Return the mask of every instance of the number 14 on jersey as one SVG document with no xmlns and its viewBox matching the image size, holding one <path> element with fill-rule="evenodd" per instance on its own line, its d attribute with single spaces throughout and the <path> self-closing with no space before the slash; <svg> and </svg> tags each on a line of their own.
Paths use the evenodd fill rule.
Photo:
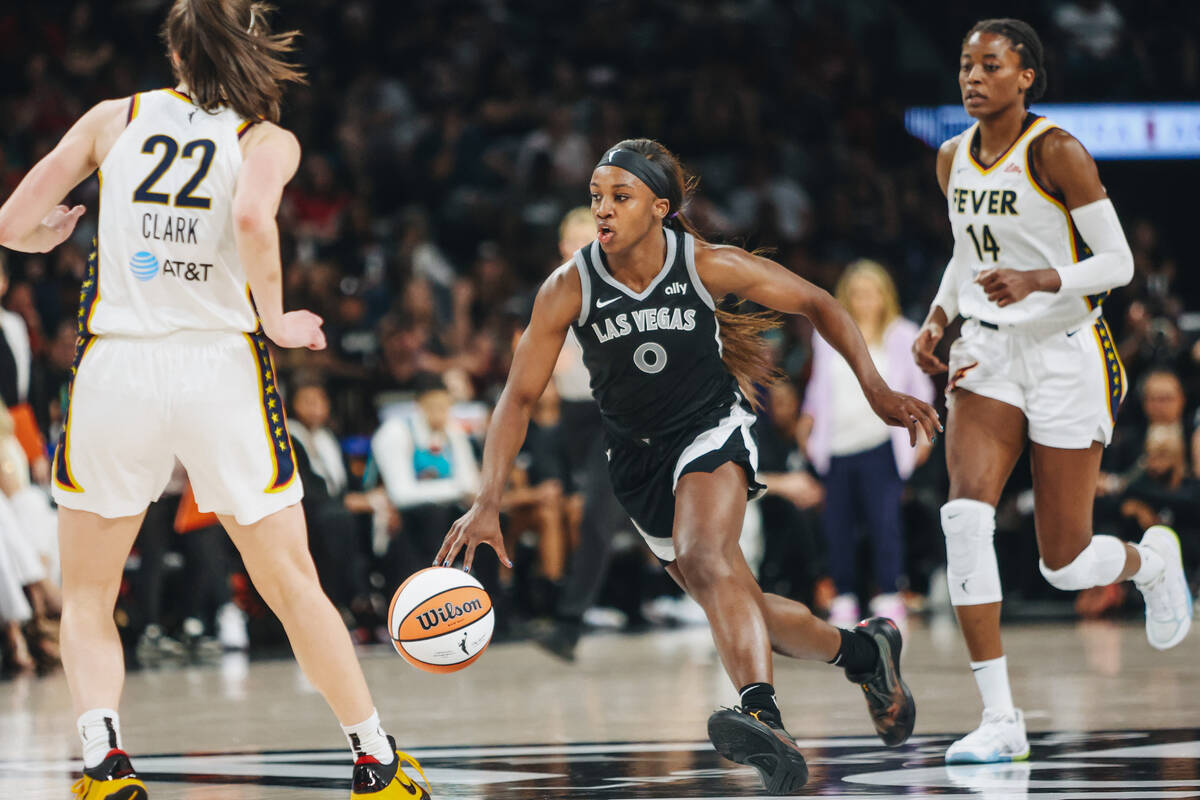
<svg viewBox="0 0 1200 800">
<path fill-rule="evenodd" d="M 997 262 L 1000 249 L 987 224 L 982 225 L 978 235 L 975 229 L 975 225 L 971 224 L 966 227 L 966 231 L 970 236 L 978 257 L 981 262 L 986 260 L 985 254 L 990 254 L 992 263 Z"/>
</svg>

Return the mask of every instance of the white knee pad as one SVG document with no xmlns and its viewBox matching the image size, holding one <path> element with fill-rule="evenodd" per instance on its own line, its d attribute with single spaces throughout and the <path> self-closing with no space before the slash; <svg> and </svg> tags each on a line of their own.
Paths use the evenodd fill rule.
<svg viewBox="0 0 1200 800">
<path fill-rule="evenodd" d="M 1057 570 L 1048 568 L 1044 560 L 1039 560 L 1039 567 L 1042 574 L 1052 586 L 1065 591 L 1076 591 L 1114 583 L 1124 568 L 1126 560 L 1126 551 L 1124 543 L 1115 537 L 1107 535 L 1094 535 L 1088 545 L 1072 562 Z"/>
<path fill-rule="evenodd" d="M 1003 598 L 993 542 L 995 527 L 995 508 L 989 504 L 969 499 L 955 499 L 941 506 L 941 521 L 947 549 L 947 576 L 951 601 L 955 607 L 1000 602 Z"/>
</svg>

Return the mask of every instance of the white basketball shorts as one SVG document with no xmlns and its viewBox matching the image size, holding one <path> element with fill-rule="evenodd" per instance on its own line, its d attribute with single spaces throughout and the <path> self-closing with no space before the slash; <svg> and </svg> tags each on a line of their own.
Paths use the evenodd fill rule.
<svg viewBox="0 0 1200 800">
<path fill-rule="evenodd" d="M 79 344 L 66 421 L 54 458 L 53 497 L 59 505 L 112 518 L 139 514 L 163 493 L 177 457 L 187 471 L 199 510 L 234 516 L 239 524 L 248 525 L 301 500 L 302 491 L 265 337 L 260 334 L 184 331 L 157 338 L 87 337 Z"/>
<path fill-rule="evenodd" d="M 1015 406 L 1023 412 L 1028 422 L 1030 440 L 1045 446 L 1066 449 L 1087 449 L 1094 440 L 1109 445 L 1117 412 L 1126 392 L 1125 374 L 1107 325 L 1102 317 L 1056 333 L 1029 333 L 1010 328 L 996 328 L 973 318 L 963 323 L 961 337 L 950 347 L 948 393 L 962 389 Z"/>
</svg>

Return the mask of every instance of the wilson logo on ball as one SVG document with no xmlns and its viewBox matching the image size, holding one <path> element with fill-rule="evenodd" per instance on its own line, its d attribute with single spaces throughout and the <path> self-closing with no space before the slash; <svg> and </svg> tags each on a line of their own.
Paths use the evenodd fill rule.
<svg viewBox="0 0 1200 800">
<path fill-rule="evenodd" d="M 475 599 L 458 605 L 448 602 L 441 607 L 432 609 L 419 613 L 416 618 L 422 629 L 426 631 L 433 629 L 442 623 L 447 623 L 472 612 L 482 610 L 483 606 L 481 600 Z"/>
<path fill-rule="evenodd" d="M 454 672 L 474 662 L 488 646 L 494 626 L 494 613 L 491 600 L 481 584 L 473 577 L 460 570 L 441 567 L 429 567 L 409 577 L 394 594 L 388 615 L 388 625 L 395 649 L 411 664 L 423 670 L 438 673 Z"/>
</svg>

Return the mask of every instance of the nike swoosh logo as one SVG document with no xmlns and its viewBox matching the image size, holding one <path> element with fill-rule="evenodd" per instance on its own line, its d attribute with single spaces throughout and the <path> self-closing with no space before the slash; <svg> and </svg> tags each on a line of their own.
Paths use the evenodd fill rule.
<svg viewBox="0 0 1200 800">
<path fill-rule="evenodd" d="M 402 778 L 402 774 L 398 769 L 394 780 L 413 797 L 419 797 L 420 795 L 414 783 L 413 783 Z"/>
<path fill-rule="evenodd" d="M 615 297 L 604 301 L 596 300 L 596 308 L 600 309 L 606 306 L 619 300 L 619 297 Z"/>
</svg>

